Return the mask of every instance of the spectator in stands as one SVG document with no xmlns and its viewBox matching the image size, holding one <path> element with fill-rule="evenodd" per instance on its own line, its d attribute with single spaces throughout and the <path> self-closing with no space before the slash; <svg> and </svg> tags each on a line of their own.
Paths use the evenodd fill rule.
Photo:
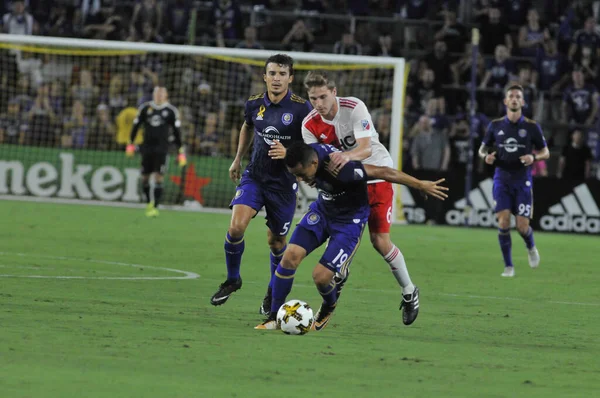
<svg viewBox="0 0 600 398">
<path fill-rule="evenodd" d="M 63 82 L 60 80 L 53 80 L 50 84 L 49 93 L 50 103 L 56 115 L 62 115 L 64 111 L 65 105 L 65 91 Z"/>
<path fill-rule="evenodd" d="M 598 113 L 598 103 L 599 95 L 595 86 L 585 82 L 583 72 L 576 68 L 572 73 L 572 77 L 573 83 L 565 90 L 562 105 L 562 121 L 566 123 L 573 123 L 587 126 L 591 126 L 594 122 Z"/>
<path fill-rule="evenodd" d="M 496 47 L 494 59 L 490 60 L 486 66 L 486 73 L 480 84 L 480 88 L 493 88 L 499 90 L 503 90 L 512 75 L 516 72 L 514 64 L 509 58 L 508 48 L 502 44 Z"/>
<path fill-rule="evenodd" d="M 101 103 L 96 107 L 96 114 L 92 121 L 87 141 L 85 146 L 90 149 L 101 150 L 117 150 L 116 133 L 116 127 L 110 115 L 110 110 L 107 104 Z"/>
<path fill-rule="evenodd" d="M 73 35 L 73 26 L 71 22 L 68 17 L 67 8 L 63 5 L 56 5 L 51 8 L 49 17 L 43 28 L 44 34 L 50 36 L 67 37 Z"/>
<path fill-rule="evenodd" d="M 576 32 L 573 38 L 573 42 L 570 47 L 568 56 L 570 61 L 576 64 L 581 64 L 584 49 L 588 49 L 588 53 L 595 61 L 600 53 L 600 36 L 596 31 L 596 22 L 594 16 L 588 16 L 585 22 L 584 28 Z"/>
<path fill-rule="evenodd" d="M 163 37 L 158 34 L 156 29 L 148 22 L 144 22 L 142 25 L 142 30 L 141 34 L 138 34 L 136 29 L 134 32 L 135 36 L 129 41 L 137 41 L 147 43 L 164 43 Z"/>
<path fill-rule="evenodd" d="M 324 0 L 298 0 L 300 11 L 305 15 L 316 15 L 321 14 L 326 12 L 327 5 Z M 305 22 L 308 29 L 312 32 L 320 32 L 323 28 L 321 20 L 318 18 L 307 18 Z"/>
<path fill-rule="evenodd" d="M 383 56 L 396 57 L 401 56 L 394 45 L 391 34 L 387 32 L 384 32 L 379 35 L 376 43 L 372 47 L 370 55 L 375 56 Z"/>
<path fill-rule="evenodd" d="M 85 107 L 82 101 L 76 100 L 73 102 L 70 116 L 66 117 L 63 123 L 63 133 L 61 139 L 61 146 L 65 148 L 76 148 L 81 149 L 85 147 L 88 134 L 89 124 L 88 118 L 85 115 Z"/>
<path fill-rule="evenodd" d="M 572 134 L 570 143 L 564 146 L 559 162 L 559 166 L 557 174 L 558 178 L 564 178 L 571 181 L 581 181 L 591 177 L 591 171 L 592 153 L 590 149 L 584 141 L 584 136 L 581 130 L 577 129 Z"/>
<path fill-rule="evenodd" d="M 333 53 L 337 54 L 352 55 L 362 55 L 362 45 L 355 41 L 354 34 L 350 32 L 346 32 L 342 34 L 342 39 L 335 43 L 333 49 Z"/>
<path fill-rule="evenodd" d="M 127 105 L 127 99 L 125 90 L 123 82 L 123 78 L 121 74 L 115 74 L 111 77 L 108 89 L 107 95 L 105 95 L 102 102 L 108 106 L 111 119 L 114 119 Z"/>
<path fill-rule="evenodd" d="M 388 149 L 390 144 L 391 126 L 391 114 L 384 113 L 380 113 L 375 117 L 373 117 L 374 124 L 376 129 L 379 136 L 379 141 Z"/>
<path fill-rule="evenodd" d="M 219 118 L 217 112 L 211 112 L 207 114 L 204 123 L 204 127 L 202 131 L 199 136 L 199 154 L 206 156 L 218 156 L 220 153 L 219 143 L 220 141 L 218 133 Z"/>
<path fill-rule="evenodd" d="M 130 83 L 128 95 L 135 98 L 134 102 L 129 104 L 137 107 L 143 103 L 151 100 L 153 88 L 158 84 L 158 75 L 145 66 L 130 72 Z"/>
<path fill-rule="evenodd" d="M 446 43 L 448 50 L 453 58 L 455 55 L 464 51 L 467 40 L 467 32 L 466 27 L 457 21 L 456 16 L 456 12 L 453 10 L 446 10 L 444 13 L 444 25 L 435 35 L 435 40 L 442 40 Z"/>
<path fill-rule="evenodd" d="M 168 43 L 183 44 L 186 42 L 188 31 L 191 14 L 192 4 L 192 0 L 169 0 L 165 8 L 165 38 Z"/>
<path fill-rule="evenodd" d="M 7 112 L 0 115 L 0 144 L 23 144 L 28 125 L 24 119 L 20 111 L 21 107 L 19 101 L 16 99 L 12 99 L 8 104 Z"/>
<path fill-rule="evenodd" d="M 43 83 L 37 90 L 37 94 L 30 109 L 27 114 L 29 125 L 28 135 L 26 137 L 26 141 L 28 145 L 41 146 L 54 146 L 55 142 L 55 124 L 57 121 L 57 116 L 52 107 L 49 95 L 49 86 Z"/>
<path fill-rule="evenodd" d="M 2 21 L 4 33 L 12 34 L 29 35 L 35 34 L 38 28 L 36 22 L 31 14 L 25 11 L 25 2 L 22 0 L 16 0 L 12 2 L 12 12 L 4 14 Z"/>
<path fill-rule="evenodd" d="M 263 49 L 263 46 L 257 40 L 257 29 L 252 26 L 247 26 L 244 30 L 244 40 L 237 43 L 236 48 L 253 49 Z"/>
<path fill-rule="evenodd" d="M 413 139 L 411 148 L 412 162 L 413 169 L 417 170 L 444 171 L 448 169 L 450 158 L 450 147 L 447 138 L 440 129 L 433 128 L 433 121 L 426 114 L 419 118 L 418 124 L 416 129 L 417 133 Z"/>
<path fill-rule="evenodd" d="M 314 37 L 310 31 L 306 26 L 303 20 L 297 20 L 290 30 L 285 36 L 282 41 L 282 44 L 285 50 L 288 51 L 311 52 L 313 48 Z"/>
<path fill-rule="evenodd" d="M 453 83 L 456 85 L 465 85 L 470 88 L 471 75 L 472 53 L 472 47 L 468 46 L 465 54 L 456 62 L 451 65 L 451 69 L 453 77 Z M 486 66 L 483 58 L 479 52 L 477 59 L 476 86 L 479 86 L 486 74 Z"/>
<path fill-rule="evenodd" d="M 239 40 L 242 23 L 242 14 L 236 0 L 213 0 L 212 14 L 215 25 L 215 31 L 217 36 L 217 40 L 222 40 L 222 45 L 227 44 L 231 45 Z"/>
<path fill-rule="evenodd" d="M 437 107 L 445 113 L 445 100 L 442 94 L 441 86 L 437 82 L 435 78 L 435 73 L 430 69 L 426 69 L 421 74 L 421 76 L 418 82 L 408 89 L 407 96 L 407 100 L 410 112 L 421 114 L 425 113 L 430 99 L 434 99 L 438 103 Z"/>
<path fill-rule="evenodd" d="M 429 7 L 432 2 L 425 0 L 401 0 L 396 2 L 397 6 L 397 10 L 401 17 L 410 20 L 421 20 L 426 18 L 429 12 Z M 419 27 L 415 25 L 411 25 L 407 23 L 404 29 L 404 34 L 405 46 L 409 48 L 415 48 L 417 45 Z"/>
<path fill-rule="evenodd" d="M 504 22 L 511 26 L 518 27 L 525 24 L 527 16 L 527 11 L 532 7 L 531 0 L 506 0 L 502 2 L 504 7 L 503 12 L 505 21 Z"/>
<path fill-rule="evenodd" d="M 523 97 L 525 104 L 522 110 L 522 114 L 526 117 L 530 118 L 534 118 L 536 113 L 537 101 L 537 97 L 538 93 L 536 88 L 532 80 L 532 72 L 530 64 L 524 64 L 519 70 L 518 78 L 518 82 L 523 88 Z"/>
<path fill-rule="evenodd" d="M 101 0 L 101 7 L 97 13 L 88 15 L 85 19 L 85 25 L 83 29 L 83 33 L 86 38 L 115 40 L 122 40 L 124 37 L 123 33 L 122 18 L 118 15 L 114 15 L 115 8 L 113 0 Z"/>
<path fill-rule="evenodd" d="M 433 128 L 433 122 L 427 115 L 422 115 L 418 122 L 418 134 L 412 139 L 411 150 L 412 165 L 414 170 L 424 170 L 436 172 L 448 170 L 451 152 L 447 137 L 439 129 Z M 441 214 L 441 207 L 433 201 L 427 201 L 425 208 L 429 224 L 434 224 L 438 222 Z"/>
<path fill-rule="evenodd" d="M 567 60 L 563 55 L 558 53 L 557 48 L 557 42 L 551 39 L 544 42 L 544 51 L 537 56 L 536 68 L 533 72 L 532 80 L 541 91 L 550 91 L 557 94 L 561 88 L 570 79 L 570 66 Z"/>
<path fill-rule="evenodd" d="M 198 126 L 203 126 L 209 113 L 217 113 L 220 109 L 220 99 L 218 94 L 214 91 L 209 83 L 204 81 L 197 86 L 192 98 L 192 106 L 196 113 L 190 115 Z"/>
<path fill-rule="evenodd" d="M 547 27 L 543 26 L 539 21 L 539 15 L 536 9 L 531 8 L 527 14 L 527 24 L 520 27 L 518 43 L 520 54 L 526 57 L 537 57 L 543 50 L 543 44 L 545 41 L 550 39 L 550 33 Z"/>
<path fill-rule="evenodd" d="M 20 74 L 16 83 L 16 91 L 14 92 L 14 96 L 10 97 L 10 100 L 16 100 L 19 102 L 22 111 L 27 112 L 30 110 L 33 104 L 33 91 L 30 84 L 29 76 L 27 75 Z"/>
<path fill-rule="evenodd" d="M 162 21 L 163 17 L 162 12 L 162 2 L 155 0 L 142 0 L 135 5 L 129 28 L 129 35 L 136 37 L 144 37 L 149 36 L 153 38 L 160 34 L 162 27 Z M 150 33 L 145 31 L 147 24 L 151 29 Z"/>
<path fill-rule="evenodd" d="M 475 22 L 483 26 L 488 23 L 491 17 L 490 14 L 492 9 L 500 10 L 503 5 L 503 0 L 474 0 L 473 5 L 473 11 L 475 19 Z M 493 54 L 493 48 L 492 51 Z"/>
<path fill-rule="evenodd" d="M 442 85 L 452 84 L 453 79 L 451 67 L 451 59 L 447 52 L 447 46 L 445 42 L 441 40 L 437 40 L 434 45 L 433 51 L 426 55 L 421 66 L 433 70 L 437 82 Z"/>
<path fill-rule="evenodd" d="M 507 24 L 503 23 L 501 20 L 501 11 L 497 8 L 489 8 L 487 11 L 489 22 L 482 24 L 480 29 L 481 33 L 481 53 L 488 55 L 494 54 L 495 50 L 498 45 L 505 45 L 510 53 L 512 52 L 513 43 L 510 30 Z"/>
<path fill-rule="evenodd" d="M 81 101 L 85 108 L 92 107 L 94 102 L 97 101 L 100 93 L 100 90 L 98 86 L 94 84 L 92 73 L 86 69 L 82 69 L 79 73 L 79 82 L 71 87 L 71 95 L 74 100 Z"/>
<path fill-rule="evenodd" d="M 138 111 L 136 104 L 137 98 L 132 94 L 128 100 L 128 106 L 119 113 L 115 119 L 117 131 L 116 141 L 122 150 L 129 143 L 131 130 L 133 125 L 133 122 L 137 115 Z M 138 145 L 143 142 L 143 130 L 139 129 L 134 144 Z"/>
</svg>

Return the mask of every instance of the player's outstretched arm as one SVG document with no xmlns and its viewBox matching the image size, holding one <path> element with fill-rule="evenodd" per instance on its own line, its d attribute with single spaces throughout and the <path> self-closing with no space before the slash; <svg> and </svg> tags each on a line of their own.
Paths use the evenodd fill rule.
<svg viewBox="0 0 600 398">
<path fill-rule="evenodd" d="M 363 166 L 367 174 L 370 179 L 382 179 L 389 182 L 405 185 L 422 191 L 426 194 L 441 200 L 445 200 L 448 196 L 446 192 L 449 188 L 439 185 L 446 180 L 444 178 L 434 181 L 420 180 L 405 173 L 395 169 L 387 167 L 383 167 L 364 164 Z"/>
</svg>

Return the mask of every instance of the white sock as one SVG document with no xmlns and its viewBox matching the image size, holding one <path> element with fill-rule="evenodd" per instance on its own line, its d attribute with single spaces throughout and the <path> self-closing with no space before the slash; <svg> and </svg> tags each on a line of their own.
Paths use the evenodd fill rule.
<svg viewBox="0 0 600 398">
<path fill-rule="evenodd" d="M 406 265 L 404 257 L 400 250 L 394 245 L 391 251 L 384 257 L 385 261 L 389 264 L 391 270 L 398 283 L 402 288 L 403 294 L 412 294 L 415 288 L 410 278 Z"/>
</svg>

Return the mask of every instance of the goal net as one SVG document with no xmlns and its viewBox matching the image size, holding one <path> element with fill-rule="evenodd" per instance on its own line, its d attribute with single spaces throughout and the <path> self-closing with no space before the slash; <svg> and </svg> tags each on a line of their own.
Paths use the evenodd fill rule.
<svg viewBox="0 0 600 398">
<path fill-rule="evenodd" d="M 125 158 L 124 151 L 138 107 L 151 99 L 153 87 L 159 81 L 167 87 L 170 101 L 180 112 L 183 140 L 188 156 L 188 166 L 178 169 L 174 155 L 169 158 L 165 177 L 163 203 L 196 207 L 227 207 L 236 188 L 228 176 L 228 170 L 237 147 L 239 130 L 243 122 L 244 102 L 250 95 L 264 92 L 263 72 L 265 59 L 277 52 L 269 51 L 55 38 L 11 35 L 0 35 L 0 194 L 110 201 L 138 202 L 142 200 L 139 185 L 140 158 Z M 363 57 L 291 52 L 297 72 L 291 90 L 306 98 L 302 83 L 305 74 L 312 69 L 327 69 L 335 76 L 339 96 L 355 96 L 363 100 L 369 108 L 381 140 L 389 149 L 398 165 L 400 161 L 401 129 L 404 87 L 404 60 L 399 58 Z M 301 202 L 305 205 L 314 197 L 305 186 Z M 136 144 L 143 143 L 143 132 L 138 135 Z"/>
</svg>

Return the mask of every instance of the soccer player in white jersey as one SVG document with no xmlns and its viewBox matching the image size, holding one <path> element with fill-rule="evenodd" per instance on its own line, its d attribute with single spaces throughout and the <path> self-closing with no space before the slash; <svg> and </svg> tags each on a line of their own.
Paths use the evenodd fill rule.
<svg viewBox="0 0 600 398">
<path fill-rule="evenodd" d="M 332 171 L 339 171 L 348 161 L 361 161 L 365 164 L 388 167 L 393 167 L 393 161 L 387 149 L 379 142 L 378 135 L 367 107 L 360 99 L 353 97 L 337 97 L 336 83 L 323 72 L 311 72 L 305 77 L 304 84 L 310 101 L 314 108 L 303 121 L 302 130 L 305 143 L 322 143 L 334 145 L 343 151 L 331 155 L 330 167 Z M 368 188 L 370 211 L 368 222 L 370 239 L 373 246 L 389 265 L 392 272 L 402 290 L 402 299 L 401 304 L 403 323 L 410 326 L 416 318 L 419 310 L 419 290 L 412 282 L 402 253 L 390 239 L 390 232 L 393 197 L 393 188 L 391 183 L 381 180 L 369 181 Z M 347 276 L 342 276 L 338 290 L 343 286 Z"/>
</svg>

